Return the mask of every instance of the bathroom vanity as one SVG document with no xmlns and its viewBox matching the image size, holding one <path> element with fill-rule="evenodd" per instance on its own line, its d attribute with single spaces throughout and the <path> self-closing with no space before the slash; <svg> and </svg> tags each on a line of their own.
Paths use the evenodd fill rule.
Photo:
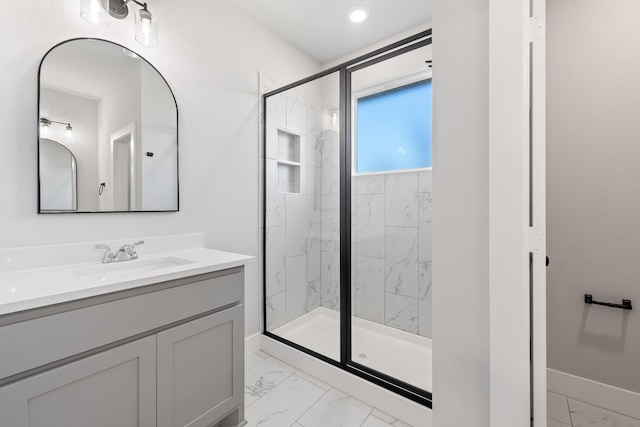
<svg viewBox="0 0 640 427">
<path fill-rule="evenodd" d="M 54 427 L 239 426 L 244 424 L 243 362 L 244 358 L 244 266 L 252 257 L 200 248 L 141 257 L 137 260 L 114 264 L 86 263 L 0 273 L 0 426 Z M 9 296 L 19 293 L 26 297 L 21 299 Z"/>
</svg>

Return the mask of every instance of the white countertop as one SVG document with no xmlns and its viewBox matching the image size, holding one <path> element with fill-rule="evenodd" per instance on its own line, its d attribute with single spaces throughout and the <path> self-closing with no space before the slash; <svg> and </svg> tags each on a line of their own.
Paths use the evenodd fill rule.
<svg viewBox="0 0 640 427">
<path fill-rule="evenodd" d="M 194 248 L 178 251 L 158 253 L 151 255 L 142 255 L 136 260 L 105 264 L 94 262 L 62 265 L 50 267 L 29 269 L 0 273 L 0 316 L 17 312 L 138 287 L 160 282 L 241 266 L 254 261 L 255 257 L 203 248 Z"/>
</svg>

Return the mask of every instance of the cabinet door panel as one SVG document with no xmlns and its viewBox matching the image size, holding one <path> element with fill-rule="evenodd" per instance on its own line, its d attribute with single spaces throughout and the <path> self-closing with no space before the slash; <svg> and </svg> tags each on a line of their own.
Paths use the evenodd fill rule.
<svg viewBox="0 0 640 427">
<path fill-rule="evenodd" d="M 155 337 L 149 337 L 144 339 L 53 369 L 0 389 L 0 425 L 34 427 L 155 427 Z"/>
<path fill-rule="evenodd" d="M 241 305 L 208 316 L 168 330 L 158 334 L 158 380 L 158 427 L 192 427 L 209 426 L 237 406 L 242 405 L 243 393 L 243 311 Z"/>
</svg>

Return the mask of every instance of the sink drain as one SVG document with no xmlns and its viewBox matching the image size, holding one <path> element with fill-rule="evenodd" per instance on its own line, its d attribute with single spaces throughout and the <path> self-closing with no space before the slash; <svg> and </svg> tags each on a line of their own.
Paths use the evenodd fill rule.
<svg viewBox="0 0 640 427">
<path fill-rule="evenodd" d="M 362 359 L 366 359 L 367 358 L 367 354 L 363 353 L 361 353 L 357 356 Z"/>
</svg>

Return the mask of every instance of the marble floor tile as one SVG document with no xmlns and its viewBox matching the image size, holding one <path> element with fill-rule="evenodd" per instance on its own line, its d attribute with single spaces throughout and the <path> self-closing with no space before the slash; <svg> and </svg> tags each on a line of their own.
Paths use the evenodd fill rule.
<svg viewBox="0 0 640 427">
<path fill-rule="evenodd" d="M 294 374 L 289 377 L 280 385 L 248 407 L 245 412 L 245 417 L 248 423 L 246 427 L 279 427 L 290 426 L 295 423 L 297 419 L 318 401 L 326 391 L 314 384 Z"/>
<path fill-rule="evenodd" d="M 384 421 L 379 418 L 374 416 L 375 415 L 369 415 L 369 416 L 362 425 L 362 427 L 393 427 L 392 424 L 387 423 L 389 422 Z"/>
<path fill-rule="evenodd" d="M 326 391 L 330 390 L 332 387 L 328 384 L 315 377 L 312 376 L 302 371 L 297 371 L 296 374 L 297 375 L 310 382 L 316 385 Z"/>
<path fill-rule="evenodd" d="M 560 422 L 551 418 L 548 418 L 547 427 L 573 427 L 570 425 L 568 425 Z"/>
<path fill-rule="evenodd" d="M 572 424 L 573 427 L 640 427 L 640 420 L 631 418 L 582 402 L 574 400 L 569 398 L 568 401 Z"/>
<path fill-rule="evenodd" d="M 264 396 L 294 373 L 296 369 L 275 358 L 270 357 L 258 363 L 254 366 L 245 371 L 245 386 L 252 392 L 261 397 Z"/>
<path fill-rule="evenodd" d="M 372 411 L 372 407 L 346 394 L 335 389 L 331 389 L 297 421 L 304 427 L 360 427 Z"/>
<path fill-rule="evenodd" d="M 571 418 L 569 410 L 567 399 L 565 396 L 547 391 L 547 416 L 562 423 L 566 424 L 571 425 Z"/>
<path fill-rule="evenodd" d="M 248 355 L 245 359 L 245 370 L 247 370 L 254 366 L 265 359 L 266 358 L 257 353 L 252 353 L 254 354 Z"/>
<path fill-rule="evenodd" d="M 371 415 L 385 422 L 393 427 L 412 427 L 412 426 L 376 408 L 374 408 Z"/>
</svg>

